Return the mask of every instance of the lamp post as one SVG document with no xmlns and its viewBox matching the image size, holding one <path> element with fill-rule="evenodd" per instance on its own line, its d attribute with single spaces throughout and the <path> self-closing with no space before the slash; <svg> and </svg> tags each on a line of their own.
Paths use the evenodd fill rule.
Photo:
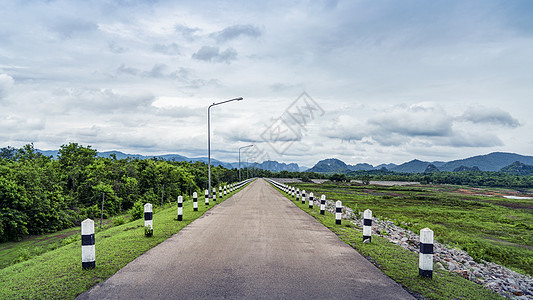
<svg viewBox="0 0 533 300">
<path fill-rule="evenodd" d="M 241 174 L 240 159 L 240 150 L 244 148 L 253 147 L 253 145 L 249 145 L 241 147 L 239 149 L 239 169 L 238 167 L 239 171 L 239 183 L 241 180 Z"/>
<path fill-rule="evenodd" d="M 244 99 L 241 97 L 237 98 L 236 98 L 216 103 L 214 103 L 208 107 L 208 194 L 209 199 L 211 196 L 211 181 L 210 162 L 210 110 L 212 106 L 214 106 L 226 103 L 233 101 L 239 101 Z"/>
</svg>

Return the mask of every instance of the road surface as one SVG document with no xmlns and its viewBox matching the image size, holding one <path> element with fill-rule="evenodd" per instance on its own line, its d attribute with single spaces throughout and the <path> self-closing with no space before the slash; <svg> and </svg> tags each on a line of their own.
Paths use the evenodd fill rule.
<svg viewBox="0 0 533 300">
<path fill-rule="evenodd" d="M 325 227 L 291 202 L 260 178 L 232 197 L 215 207 L 170 238 L 133 261 L 108 279 L 77 298 L 79 299 L 286 299 L 413 299 L 413 297 Z"/>
</svg>

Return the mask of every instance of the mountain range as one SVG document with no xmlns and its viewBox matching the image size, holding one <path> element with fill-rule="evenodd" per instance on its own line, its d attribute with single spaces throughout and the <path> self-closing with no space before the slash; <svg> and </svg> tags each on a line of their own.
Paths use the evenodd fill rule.
<svg viewBox="0 0 533 300">
<path fill-rule="evenodd" d="M 355 165 L 349 165 L 340 160 L 332 158 L 319 161 L 316 165 L 306 171 L 308 172 L 329 173 L 346 173 L 350 171 L 369 170 L 377 170 L 385 168 L 389 171 L 411 173 L 422 173 L 428 171 L 428 165 L 430 171 L 449 171 L 476 170 L 476 168 L 482 171 L 499 171 L 503 168 L 517 162 L 527 165 L 533 165 L 533 156 L 526 156 L 513 153 L 498 152 L 494 152 L 489 154 L 476 156 L 468 158 L 446 162 L 440 161 L 427 162 L 416 159 L 404 163 L 399 165 L 391 164 L 382 164 L 375 167 L 365 163 L 359 163 Z M 518 166 L 514 169 L 527 169 L 522 166 Z"/>
</svg>

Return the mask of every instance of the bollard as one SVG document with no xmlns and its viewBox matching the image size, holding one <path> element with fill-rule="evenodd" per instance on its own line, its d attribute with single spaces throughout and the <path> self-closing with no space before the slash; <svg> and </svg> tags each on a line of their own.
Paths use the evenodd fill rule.
<svg viewBox="0 0 533 300">
<path fill-rule="evenodd" d="M 85 219 L 81 224 L 81 234 L 82 256 L 82 269 L 90 269 L 95 268 L 95 242 L 94 225 L 94 221 L 90 219 Z"/>
<path fill-rule="evenodd" d="M 302 199 L 302 204 L 305 204 L 306 200 L 306 191 L 304 190 L 302 190 L 302 197 L 301 201 Z"/>
<path fill-rule="evenodd" d="M 153 235 L 153 221 L 152 204 L 148 203 L 147 202 L 144 206 L 144 215 L 145 223 L 144 221 L 145 231 L 145 235 L 149 237 Z"/>
<path fill-rule="evenodd" d="M 209 205 L 209 191 L 207 190 L 205 190 L 205 205 Z"/>
<path fill-rule="evenodd" d="M 433 268 L 433 253 L 434 233 L 431 229 L 425 228 L 420 230 L 420 243 L 419 266 L 419 275 L 428 278 L 432 278 Z"/>
<path fill-rule="evenodd" d="M 371 243 L 371 236 L 372 216 L 372 211 L 369 209 L 368 209 L 364 211 L 363 216 L 363 241 L 364 243 L 367 239 L 369 243 L 370 241 Z"/>
<path fill-rule="evenodd" d="M 198 199 L 197 192 L 194 192 L 193 195 L 193 211 L 198 211 Z"/>
<path fill-rule="evenodd" d="M 296 190 L 296 200 L 299 201 L 300 197 L 300 192 L 298 187 Z"/>
<path fill-rule="evenodd" d="M 296 188 L 292 187 L 292 195 L 294 198 L 295 194 L 295 189 Z"/>
<path fill-rule="evenodd" d="M 342 202 L 341 201 L 337 201 L 336 204 L 336 212 L 335 214 L 336 224 L 339 225 L 341 224 L 342 206 Z"/>
<path fill-rule="evenodd" d="M 314 200 L 314 194 L 311 192 L 309 195 L 309 208 L 313 208 L 314 202 L 313 204 Z"/>
<path fill-rule="evenodd" d="M 321 195 L 321 201 L 320 210 L 320 214 L 324 215 L 325 213 L 326 196 L 325 195 Z"/>
<path fill-rule="evenodd" d="M 213 201 L 216 201 L 216 188 L 213 188 Z"/>
<path fill-rule="evenodd" d="M 222 199 L 222 186 L 219 186 L 219 198 Z"/>
<path fill-rule="evenodd" d="M 227 187 L 228 186 L 224 185 L 223 192 L 223 193 L 225 197 L 227 193 Z"/>
<path fill-rule="evenodd" d="M 177 203 L 178 209 L 177 214 L 178 212 L 177 219 L 178 221 L 182 221 L 183 209 L 183 198 L 182 196 L 178 196 L 178 200 Z"/>
</svg>

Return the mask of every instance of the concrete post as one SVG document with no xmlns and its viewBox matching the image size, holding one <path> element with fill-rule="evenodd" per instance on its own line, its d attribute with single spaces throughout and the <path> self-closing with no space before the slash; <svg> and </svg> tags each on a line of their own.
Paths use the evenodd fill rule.
<svg viewBox="0 0 533 300">
<path fill-rule="evenodd" d="M 336 204 L 336 212 L 335 214 L 336 224 L 339 225 L 341 224 L 342 206 L 342 202 L 341 201 L 337 201 Z"/>
<path fill-rule="evenodd" d="M 227 193 L 227 187 L 228 186 L 224 185 L 223 192 L 223 193 L 225 197 Z"/>
<path fill-rule="evenodd" d="M 144 206 L 144 215 L 145 223 L 144 221 L 145 231 L 145 235 L 148 236 L 152 236 L 153 234 L 153 217 L 152 204 L 148 203 L 147 202 Z M 145 227 L 149 227 L 149 229 L 147 228 Z"/>
<path fill-rule="evenodd" d="M 325 213 L 326 196 L 325 195 L 321 195 L 321 199 L 320 212 L 321 215 L 324 215 Z"/>
<path fill-rule="evenodd" d="M 371 243 L 371 237 L 372 217 L 372 212 L 370 209 L 366 209 L 363 214 L 363 241 L 364 243 L 367 239 L 369 243 L 370 241 Z"/>
<path fill-rule="evenodd" d="M 178 206 L 177 216 L 177 220 L 180 221 L 182 221 L 183 211 L 183 198 L 182 196 L 178 196 L 177 206 Z"/>
<path fill-rule="evenodd" d="M 305 204 L 306 200 L 306 191 L 304 190 L 302 190 L 302 200 L 301 198 L 302 202 L 300 203 Z"/>
<path fill-rule="evenodd" d="M 85 219 L 81 224 L 81 234 L 82 256 L 82 269 L 90 269 L 95 268 L 95 240 L 94 221 L 90 219 Z"/>
<path fill-rule="evenodd" d="M 213 201 L 217 202 L 216 201 L 216 189 L 214 186 L 213 191 Z"/>
<path fill-rule="evenodd" d="M 299 201 L 300 199 L 300 192 L 298 187 L 296 190 L 296 200 Z"/>
<path fill-rule="evenodd" d="M 222 186 L 219 186 L 219 198 L 222 199 L 223 192 L 222 191 Z"/>
<path fill-rule="evenodd" d="M 314 200 L 314 194 L 311 192 L 310 191 L 309 198 L 309 208 L 313 208 L 314 202 L 313 204 Z"/>
<path fill-rule="evenodd" d="M 433 268 L 433 250 L 434 236 L 434 232 L 428 228 L 420 229 L 420 243 L 419 266 L 419 275 L 428 278 L 432 278 Z"/>
<path fill-rule="evenodd" d="M 198 199 L 197 192 L 193 192 L 193 211 L 198 211 Z"/>
<path fill-rule="evenodd" d="M 205 205 L 209 205 L 209 191 L 207 190 L 205 190 Z"/>
</svg>

